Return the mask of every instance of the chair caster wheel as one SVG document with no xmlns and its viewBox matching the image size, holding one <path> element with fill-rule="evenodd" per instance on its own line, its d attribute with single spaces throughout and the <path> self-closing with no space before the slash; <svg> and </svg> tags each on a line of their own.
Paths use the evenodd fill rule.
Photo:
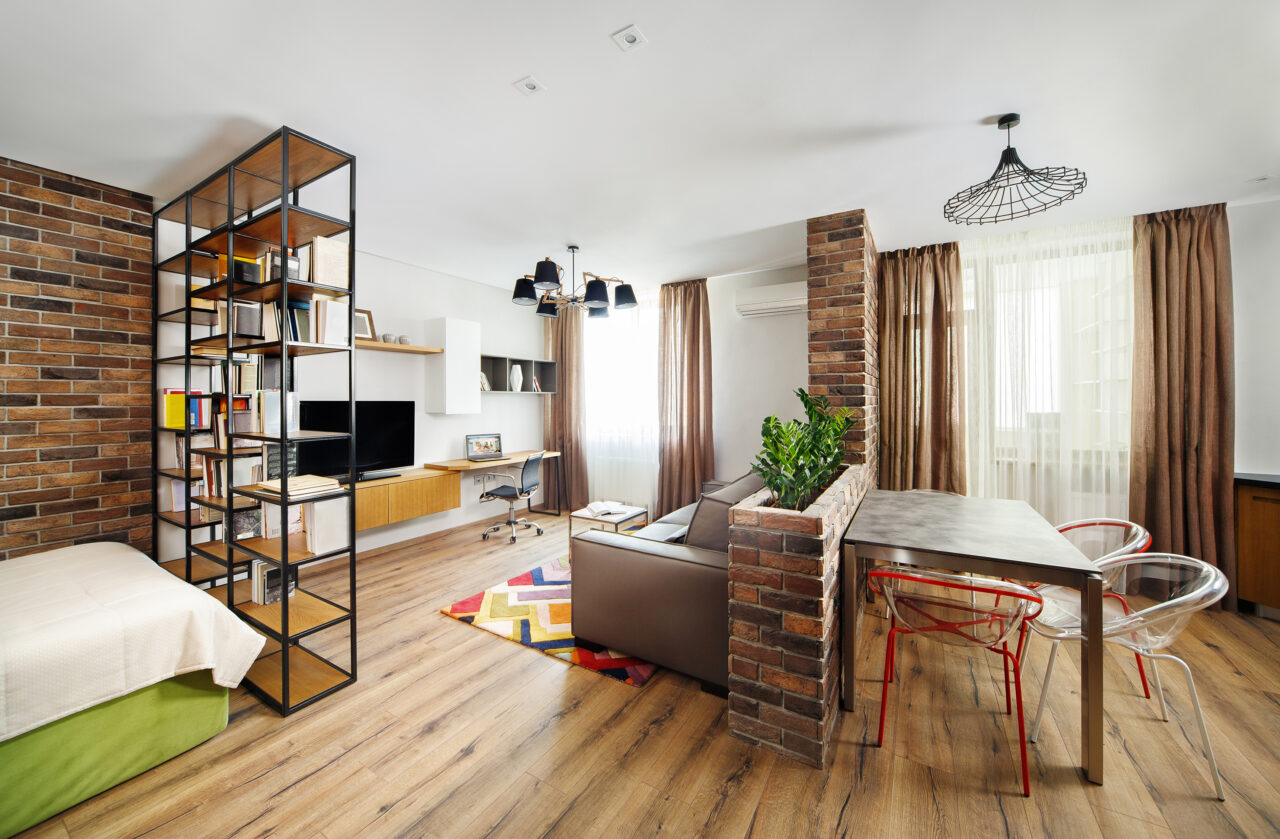
<svg viewBox="0 0 1280 839">
<path fill-rule="evenodd" d="M 516 543 L 517 540 L 515 536 L 511 536 L 509 541 L 511 542 L 509 543 Z"/>
<path fill-rule="evenodd" d="M 489 538 L 489 534 L 487 533 L 483 533 L 482 535 L 482 539 L 484 540 L 488 540 Z"/>
<path fill-rule="evenodd" d="M 532 524 L 526 523 L 524 525 L 525 530 L 526 529 L 528 529 L 532 527 Z"/>
<path fill-rule="evenodd" d="M 543 529 L 539 528 L 536 530 L 536 534 L 539 536 L 543 535 Z"/>
</svg>

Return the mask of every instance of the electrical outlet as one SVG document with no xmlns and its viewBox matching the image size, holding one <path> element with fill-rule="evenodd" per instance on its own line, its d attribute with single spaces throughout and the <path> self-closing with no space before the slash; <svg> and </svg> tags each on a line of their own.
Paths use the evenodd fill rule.
<svg viewBox="0 0 1280 839">
<path fill-rule="evenodd" d="M 481 484 L 483 480 L 483 476 L 479 475 L 475 475 L 473 478 L 473 484 Z"/>
</svg>

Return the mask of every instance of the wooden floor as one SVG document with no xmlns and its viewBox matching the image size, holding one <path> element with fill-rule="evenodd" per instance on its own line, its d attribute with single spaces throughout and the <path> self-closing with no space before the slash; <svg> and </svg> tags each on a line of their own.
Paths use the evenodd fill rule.
<svg viewBox="0 0 1280 839">
<path fill-rule="evenodd" d="M 664 671 L 641 690 L 576 668 L 443 616 L 439 608 L 567 551 L 565 519 L 537 517 L 546 535 L 480 542 L 480 524 L 370 553 L 359 558 L 359 682 L 322 702 L 283 720 L 240 689 L 233 692 L 231 725 L 216 738 L 31 830 L 26 836 L 147 837 L 623 836 L 942 836 L 1183 837 L 1280 836 L 1280 624 L 1220 613 L 1196 617 L 1175 648 L 1194 670 L 1227 790 L 1226 803 L 1216 802 L 1184 684 L 1171 666 L 1164 669 L 1172 721 L 1160 722 L 1156 702 L 1142 699 L 1132 658 L 1109 649 L 1107 663 L 1106 785 L 1092 786 L 1079 775 L 1078 652 L 1060 658 L 1041 743 L 1031 746 L 1032 795 L 1020 796 L 1015 720 L 1003 714 L 1001 670 L 996 656 L 906 639 L 900 649 L 899 681 L 892 690 L 885 748 L 873 747 L 880 683 L 862 681 L 858 711 L 844 716 L 833 766 L 824 773 L 749 747 L 727 735 L 725 701 L 704 693 L 689 679 Z M 1039 638 L 1026 667 L 1029 725 L 1049 645 Z M 865 674 L 881 668 L 885 622 L 872 618 L 862 655 Z"/>
</svg>

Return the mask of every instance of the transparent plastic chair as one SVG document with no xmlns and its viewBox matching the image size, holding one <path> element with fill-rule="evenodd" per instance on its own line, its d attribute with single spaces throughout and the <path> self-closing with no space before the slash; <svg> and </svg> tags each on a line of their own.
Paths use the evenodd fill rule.
<svg viewBox="0 0 1280 839">
<path fill-rule="evenodd" d="M 1104 598 L 1103 641 L 1119 644 L 1150 660 L 1163 719 L 1168 722 L 1168 711 L 1156 662 L 1163 659 L 1176 662 L 1184 672 L 1201 735 L 1204 752 L 1209 762 L 1218 799 L 1224 800 L 1223 787 L 1190 668 L 1182 659 L 1164 651 L 1173 643 L 1195 613 L 1217 603 L 1229 589 L 1226 577 L 1219 569 L 1200 560 L 1175 554 L 1137 554 L 1106 558 L 1096 563 L 1103 572 Z M 1054 641 L 1030 738 L 1036 742 L 1060 641 L 1082 638 L 1078 593 L 1074 589 L 1046 586 L 1036 590 L 1045 603 L 1040 616 L 1029 621 L 1032 630 Z"/>
</svg>

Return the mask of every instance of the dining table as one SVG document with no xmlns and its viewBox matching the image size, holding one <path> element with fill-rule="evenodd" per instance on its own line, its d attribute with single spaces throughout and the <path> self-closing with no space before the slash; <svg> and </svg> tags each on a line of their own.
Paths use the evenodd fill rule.
<svg viewBox="0 0 1280 839">
<path fill-rule="evenodd" d="M 865 602 L 867 569 L 877 563 L 891 563 L 1011 579 L 1030 584 L 1050 584 L 1079 589 L 1084 632 L 1081 641 L 1081 766 L 1088 781 L 1103 783 L 1103 735 L 1104 711 L 1102 605 L 1103 583 L 1099 569 L 1034 509 L 1023 501 L 963 496 L 940 492 L 869 490 L 844 533 L 842 548 L 842 585 L 843 709 L 854 710 L 860 608 Z"/>
</svg>

